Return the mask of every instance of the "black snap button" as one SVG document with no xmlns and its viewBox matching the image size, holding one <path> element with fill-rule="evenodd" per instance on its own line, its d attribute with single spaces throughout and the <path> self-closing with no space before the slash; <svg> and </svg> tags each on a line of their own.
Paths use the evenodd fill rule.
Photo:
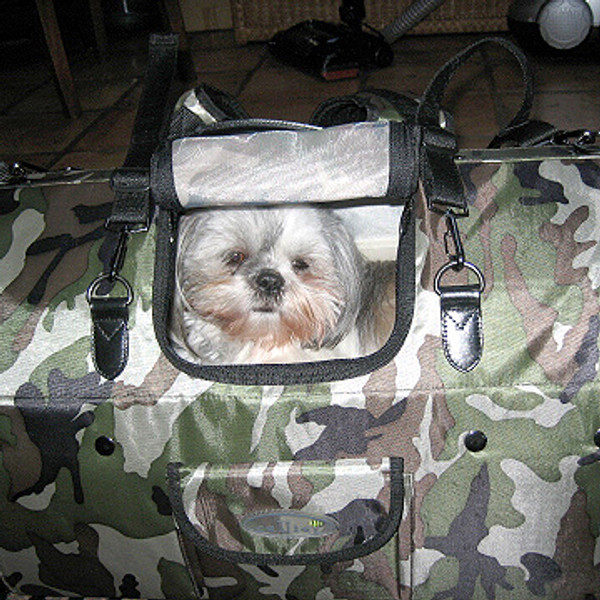
<svg viewBox="0 0 600 600">
<path fill-rule="evenodd" d="M 474 452 L 478 452 L 482 450 L 486 447 L 487 443 L 487 438 L 485 434 L 481 431 L 477 430 L 473 430 L 466 435 L 464 441 L 466 447 L 469 451 Z"/>
<path fill-rule="evenodd" d="M 600 429 L 599 429 L 595 432 L 594 437 L 594 442 L 596 446 L 600 447 Z"/>
<path fill-rule="evenodd" d="M 112 455 L 115 449 L 115 442 L 111 439 L 105 436 L 101 436 L 96 439 L 95 446 L 96 450 L 100 455 L 104 456 L 108 456 Z"/>
</svg>

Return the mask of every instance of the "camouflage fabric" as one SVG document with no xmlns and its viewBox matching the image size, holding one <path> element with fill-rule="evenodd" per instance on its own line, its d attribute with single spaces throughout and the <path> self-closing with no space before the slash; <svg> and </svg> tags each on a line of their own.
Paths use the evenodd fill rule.
<svg viewBox="0 0 600 600">
<path fill-rule="evenodd" d="M 300 462 L 254 463 L 223 468 L 213 465 L 203 464 L 188 472 L 185 483 L 181 485 L 181 494 L 190 500 L 184 504 L 185 519 L 193 522 L 203 536 L 218 547 L 235 552 L 254 552 L 264 554 L 286 554 L 291 550 L 303 554 L 321 554 L 352 545 L 358 536 L 362 541 L 374 537 L 381 526 L 380 522 L 390 511 L 389 460 L 385 459 L 379 467 L 372 467 L 363 460 L 345 460 L 330 463 L 319 461 Z M 338 523 L 347 523 L 341 533 L 335 530 L 324 536 L 312 536 L 309 530 L 297 538 L 260 535 L 246 524 L 248 515 L 266 515 L 265 531 L 275 531 L 277 524 L 273 521 L 279 509 L 291 509 L 288 527 L 293 526 L 293 515 L 300 509 L 311 515 L 333 515 Z M 343 515 L 343 510 L 350 514 L 370 513 L 372 517 L 366 522 L 361 535 L 356 532 L 362 521 Z M 221 527 L 226 521 L 229 525 L 226 529 Z M 297 527 L 304 529 L 304 522 Z M 319 521 L 315 516 L 311 521 Z"/>
<path fill-rule="evenodd" d="M 185 515 L 209 542 L 224 550 L 282 556 L 299 554 L 315 558 L 310 564 L 275 566 L 220 560 L 218 556 L 197 549 L 189 541 L 185 547 L 189 565 L 197 565 L 193 576 L 212 593 L 222 595 L 222 579 L 225 574 L 233 575 L 232 586 L 227 593 L 246 598 L 274 595 L 285 597 L 315 597 L 322 590 L 323 582 L 340 597 L 353 596 L 356 580 L 350 574 L 359 564 L 364 585 L 375 597 L 398 598 L 398 582 L 401 578 L 398 551 L 399 521 L 391 523 L 394 531 L 385 544 L 359 559 L 333 562 L 327 562 L 324 557 L 333 552 L 351 549 L 373 540 L 387 528 L 392 503 L 403 500 L 405 496 L 394 498 L 391 489 L 390 462 L 387 458 L 370 465 L 366 459 L 341 459 L 334 461 L 293 461 L 236 465 L 224 469 L 204 464 L 186 474 L 182 484 Z M 285 509 L 285 524 L 289 530 L 301 528 L 303 533 L 288 537 L 258 534 L 247 518 L 251 514 L 253 525 L 260 517 L 265 530 L 276 530 L 275 519 L 281 521 L 281 509 Z M 309 526 L 316 530 L 325 526 L 319 515 L 328 515 L 338 526 L 327 535 L 314 535 L 305 531 Z M 265 594 L 257 585 L 266 582 L 271 590 Z M 298 515 L 308 514 L 308 521 L 298 522 Z M 244 572 L 251 574 L 254 581 L 250 582 Z"/>
<path fill-rule="evenodd" d="M 600 451 L 593 438 L 600 425 L 598 402 L 600 247 L 600 157 L 530 159 L 461 162 L 471 207 L 470 217 L 460 221 L 468 259 L 479 266 L 487 280 L 482 301 L 485 344 L 482 362 L 467 374 L 456 372 L 445 359 L 440 338 L 439 299 L 432 287 L 436 272 L 446 261 L 443 219 L 417 205 L 417 298 L 410 333 L 397 357 L 383 368 L 360 378 L 313 385 L 249 386 L 199 381 L 177 371 L 160 351 L 151 321 L 155 230 L 132 236 L 123 273 L 136 292 L 130 311 L 130 357 L 126 369 L 112 382 L 95 373 L 90 354 L 90 313 L 84 294 L 116 242 L 101 229 L 111 195 L 107 187 L 89 185 L 20 189 L 3 200 L 0 221 L 0 572 L 12 596 L 159 598 L 346 600 L 586 599 L 600 598 Z M 331 550 L 367 546 L 392 512 L 390 466 L 397 457 L 403 460 L 402 518 L 394 535 L 369 553 L 336 563 L 258 564 L 226 560 L 228 550 L 290 557 L 299 551 L 319 558 Z M 341 525 L 335 535 L 291 540 L 252 535 L 246 517 L 281 509 L 306 514 L 316 528 L 322 515 Z M 193 530 L 223 553 L 206 553 L 184 529 L 174 503 L 179 497 Z M 181 493 L 173 496 L 166 473 L 178 463 Z"/>
</svg>

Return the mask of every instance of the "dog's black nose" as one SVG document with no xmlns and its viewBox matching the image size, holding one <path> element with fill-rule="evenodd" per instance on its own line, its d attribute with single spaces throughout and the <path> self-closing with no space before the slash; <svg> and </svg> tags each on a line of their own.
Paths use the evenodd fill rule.
<svg viewBox="0 0 600 600">
<path fill-rule="evenodd" d="M 284 285 L 284 279 L 278 271 L 271 269 L 263 269 L 255 276 L 255 282 L 260 291 L 271 296 L 277 296 L 282 292 Z"/>
</svg>

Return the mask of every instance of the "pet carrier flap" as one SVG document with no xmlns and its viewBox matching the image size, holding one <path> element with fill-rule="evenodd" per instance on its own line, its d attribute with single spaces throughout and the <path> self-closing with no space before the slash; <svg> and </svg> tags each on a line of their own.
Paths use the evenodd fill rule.
<svg viewBox="0 0 600 600">
<path fill-rule="evenodd" d="M 399 200 L 410 197 L 416 188 L 417 168 L 417 131 L 404 123 L 382 122 L 355 123 L 328 128 L 309 128 L 245 132 L 222 135 L 222 127 L 212 131 L 209 127 L 202 136 L 179 139 L 172 142 L 171 164 L 164 162 L 172 176 L 179 205 L 184 209 L 220 205 L 322 202 L 368 198 L 388 198 Z M 236 129 L 245 128 L 244 123 L 236 123 Z M 153 177 L 165 177 L 163 171 Z"/>
</svg>

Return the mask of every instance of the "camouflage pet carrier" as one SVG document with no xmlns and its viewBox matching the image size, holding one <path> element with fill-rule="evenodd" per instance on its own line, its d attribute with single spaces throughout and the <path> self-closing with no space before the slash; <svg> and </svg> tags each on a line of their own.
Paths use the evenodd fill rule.
<svg viewBox="0 0 600 600">
<path fill-rule="evenodd" d="M 443 93 L 454 72 L 489 39 L 469 47 L 440 70 L 418 103 L 386 91 L 368 91 L 322 104 L 309 124 L 253 119 L 231 97 L 204 85 L 170 105 L 168 91 L 178 42 L 170 36 L 153 37 L 150 64 L 128 157 L 109 183 L 74 173 L 70 183 L 49 177 L 2 184 L 0 253 L 1 331 L 0 376 L 0 574 L 9 597 L 83 597 L 311 600 L 600 598 L 600 415 L 599 406 L 600 152 L 591 133 L 570 136 L 527 118 L 532 99 L 530 71 L 521 52 L 504 39 L 492 39 L 514 53 L 523 69 L 526 91 L 521 109 L 488 150 L 459 152 L 448 115 L 440 110 Z"/>
</svg>

